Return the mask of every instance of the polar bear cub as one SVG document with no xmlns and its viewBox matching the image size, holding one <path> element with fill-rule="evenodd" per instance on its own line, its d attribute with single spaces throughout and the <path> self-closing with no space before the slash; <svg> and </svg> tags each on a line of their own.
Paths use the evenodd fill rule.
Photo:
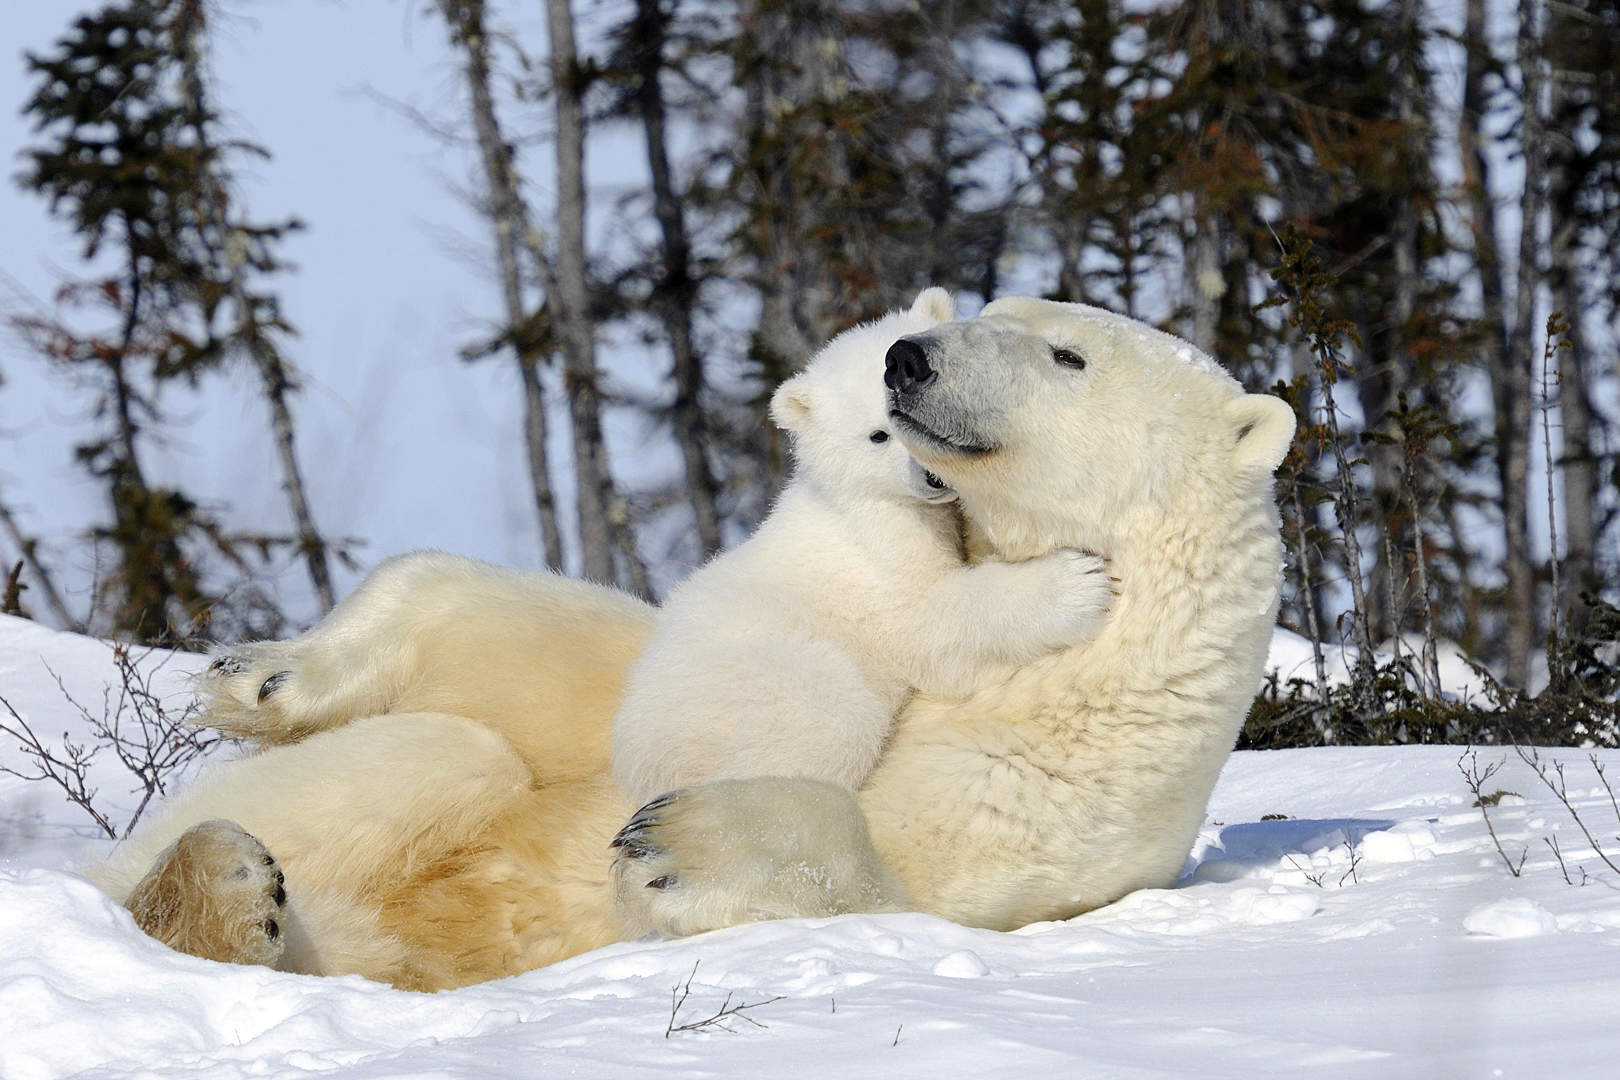
<svg viewBox="0 0 1620 1080">
<path fill-rule="evenodd" d="M 791 434 L 796 468 L 790 482 L 754 537 L 695 572 L 667 597 L 651 640 L 632 670 L 613 728 L 613 774 L 626 793 L 639 803 L 674 788 L 721 779 L 798 775 L 856 790 L 877 761 L 896 713 L 914 691 L 959 697 L 1001 671 L 1092 637 L 1113 599 L 1112 583 L 1102 559 L 1065 549 L 1020 563 L 967 563 L 960 515 L 948 504 L 956 494 L 927 472 L 891 437 L 883 386 L 885 352 L 896 340 L 950 320 L 954 313 L 950 294 L 938 288 L 923 291 L 911 308 L 841 334 L 775 392 L 771 418 Z"/>
</svg>

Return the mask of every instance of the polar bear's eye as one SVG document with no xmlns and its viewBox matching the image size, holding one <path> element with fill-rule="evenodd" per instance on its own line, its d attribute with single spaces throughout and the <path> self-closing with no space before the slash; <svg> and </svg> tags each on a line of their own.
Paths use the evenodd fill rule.
<svg viewBox="0 0 1620 1080">
<path fill-rule="evenodd" d="M 1054 361 L 1063 366 L 1079 370 L 1084 369 L 1086 365 L 1085 359 L 1077 353 L 1071 350 L 1063 348 L 1053 348 L 1052 353 Z"/>
<path fill-rule="evenodd" d="M 889 432 L 880 429 L 872 432 L 869 437 L 872 443 L 879 444 L 886 442 L 890 437 Z"/>
</svg>

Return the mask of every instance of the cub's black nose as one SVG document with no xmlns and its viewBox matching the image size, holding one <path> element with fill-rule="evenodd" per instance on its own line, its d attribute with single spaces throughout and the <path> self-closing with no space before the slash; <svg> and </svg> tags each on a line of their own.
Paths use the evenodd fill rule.
<svg viewBox="0 0 1620 1080">
<path fill-rule="evenodd" d="M 886 353 L 885 385 L 900 394 L 908 395 L 917 393 L 933 383 L 938 376 L 928 363 L 925 349 L 915 341 L 903 338 L 895 342 Z"/>
</svg>

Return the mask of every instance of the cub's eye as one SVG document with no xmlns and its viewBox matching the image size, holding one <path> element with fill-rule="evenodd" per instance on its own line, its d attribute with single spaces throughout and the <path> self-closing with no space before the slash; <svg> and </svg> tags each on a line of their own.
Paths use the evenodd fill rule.
<svg viewBox="0 0 1620 1080">
<path fill-rule="evenodd" d="M 886 442 L 890 438 L 890 434 L 886 431 L 880 429 L 872 432 L 869 437 L 872 443 L 879 444 Z"/>
<path fill-rule="evenodd" d="M 1054 361 L 1063 366 L 1078 370 L 1084 369 L 1086 365 L 1085 359 L 1077 353 L 1071 350 L 1062 348 L 1053 348 L 1052 354 Z"/>
</svg>

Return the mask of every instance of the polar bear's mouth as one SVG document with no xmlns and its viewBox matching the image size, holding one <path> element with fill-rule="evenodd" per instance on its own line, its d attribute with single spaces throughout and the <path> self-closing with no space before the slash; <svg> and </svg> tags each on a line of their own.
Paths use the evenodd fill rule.
<svg viewBox="0 0 1620 1080">
<path fill-rule="evenodd" d="M 891 407 L 888 415 L 910 434 L 921 438 L 936 447 L 960 454 L 971 456 L 983 456 L 994 452 L 998 449 L 996 446 L 976 443 L 941 433 L 929 427 L 909 414 L 895 407 Z"/>
</svg>

